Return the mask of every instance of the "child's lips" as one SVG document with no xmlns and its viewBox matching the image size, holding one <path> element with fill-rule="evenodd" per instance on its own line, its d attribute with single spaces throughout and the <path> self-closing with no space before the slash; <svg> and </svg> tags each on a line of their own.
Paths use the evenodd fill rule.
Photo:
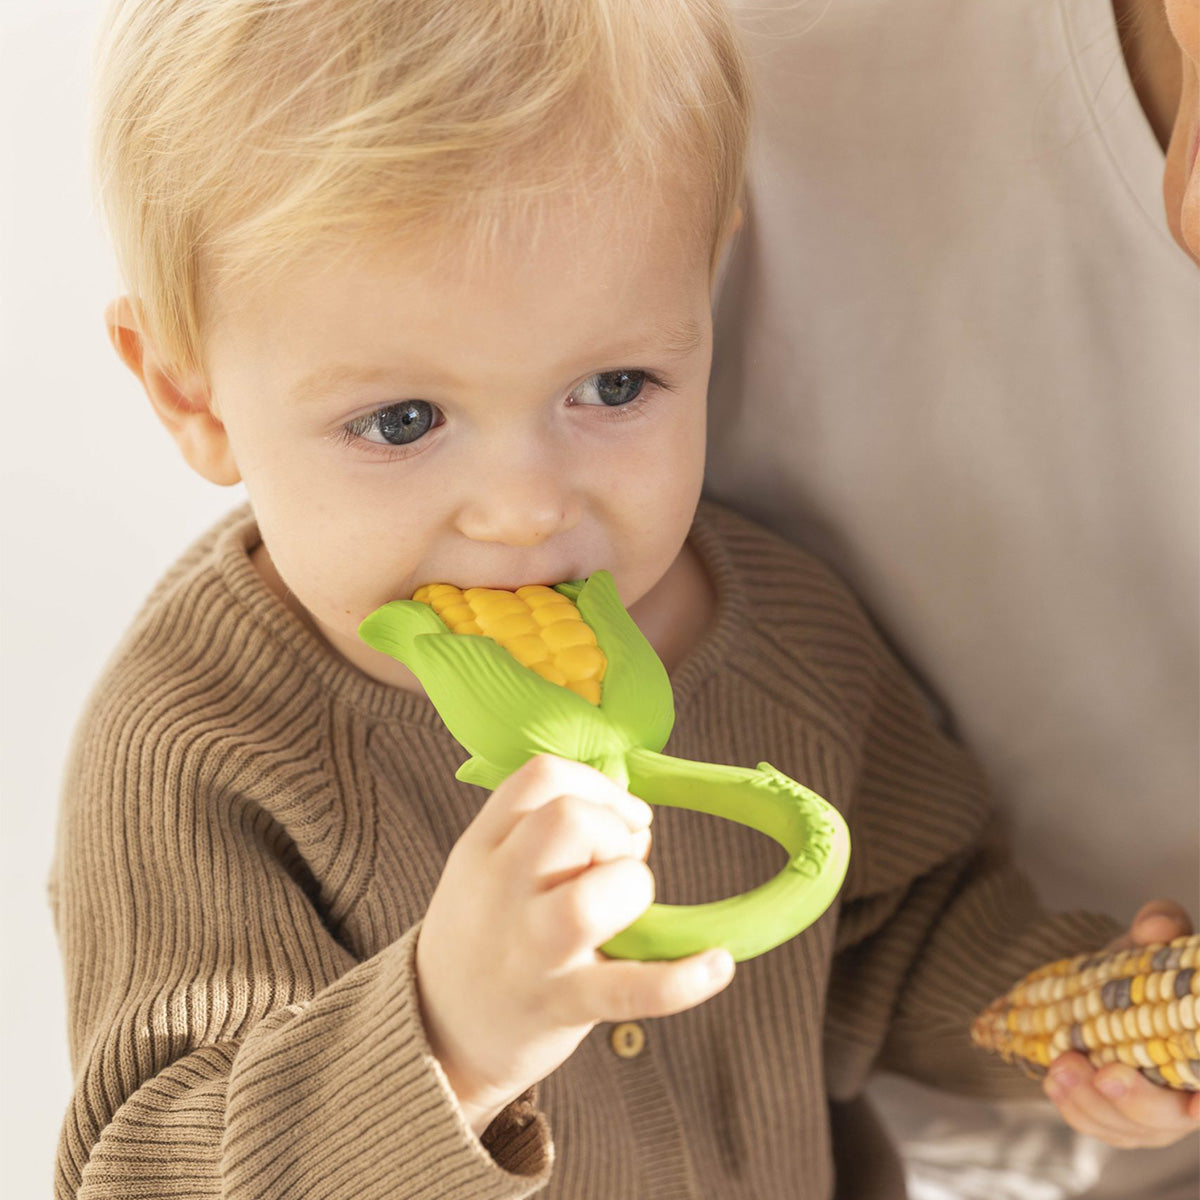
<svg viewBox="0 0 1200 1200">
<path fill-rule="evenodd" d="M 520 578 L 510 577 L 506 579 L 487 581 L 486 577 L 482 580 L 477 577 L 466 580 L 458 578 L 443 578 L 429 581 L 421 586 L 428 586 L 434 584 L 448 584 L 464 591 L 471 587 L 514 592 L 524 586 L 544 586 L 553 588 L 560 583 L 587 578 L 589 572 L 572 572 L 545 574 L 531 573 Z"/>
</svg>

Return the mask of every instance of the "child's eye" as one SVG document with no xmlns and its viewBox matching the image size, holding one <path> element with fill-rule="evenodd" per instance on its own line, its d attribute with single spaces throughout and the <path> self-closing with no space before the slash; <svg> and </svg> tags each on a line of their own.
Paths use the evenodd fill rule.
<svg viewBox="0 0 1200 1200">
<path fill-rule="evenodd" d="M 438 410 L 428 402 L 421 400 L 411 400 L 383 407 L 347 423 L 342 429 L 349 440 L 356 438 L 382 446 L 406 446 L 418 440 L 437 424 Z"/>
<path fill-rule="evenodd" d="M 647 380 L 654 382 L 647 372 L 639 370 L 614 370 L 595 375 L 586 380 L 573 395 L 580 397 L 596 396 L 596 399 L 582 398 L 577 402 L 586 405 L 602 404 L 609 407 L 618 407 L 628 404 L 637 398 Z"/>
</svg>

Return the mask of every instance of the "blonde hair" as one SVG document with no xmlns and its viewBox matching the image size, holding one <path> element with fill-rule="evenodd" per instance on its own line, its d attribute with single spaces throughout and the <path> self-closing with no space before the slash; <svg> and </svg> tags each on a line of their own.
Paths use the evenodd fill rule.
<svg viewBox="0 0 1200 1200">
<path fill-rule="evenodd" d="M 752 104 L 743 55 L 724 0 L 113 0 L 98 42 L 91 130 L 97 199 L 143 330 L 170 364 L 185 372 L 204 372 L 203 336 L 223 288 L 255 282 L 298 263 L 316 246 L 332 250 L 372 236 L 454 230 L 457 252 L 482 252 L 513 216 L 529 216 L 557 197 L 609 192 L 633 208 L 677 188 L 707 243 L 711 264 L 740 199 Z"/>
</svg>

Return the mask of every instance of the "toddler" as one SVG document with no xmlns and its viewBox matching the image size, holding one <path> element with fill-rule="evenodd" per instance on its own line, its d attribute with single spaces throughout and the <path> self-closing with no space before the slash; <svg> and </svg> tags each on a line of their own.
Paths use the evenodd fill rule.
<svg viewBox="0 0 1200 1200">
<path fill-rule="evenodd" d="M 995 843 L 977 770 L 938 728 L 859 606 L 825 567 L 701 496 L 714 272 L 736 226 L 750 110 L 743 65 L 724 7 L 713 0 L 290 0 L 121 0 L 104 30 L 97 95 L 97 160 L 106 212 L 129 293 L 108 309 L 110 336 L 192 468 L 219 486 L 244 482 L 250 500 L 187 549 L 149 597 L 92 693 L 68 764 L 51 892 L 66 970 L 75 1094 L 62 1128 L 55 1187 L 61 1197 L 493 1198 L 884 1197 L 902 1194 L 896 1163 L 860 1093 L 876 1065 L 966 1093 L 1029 1095 L 1032 1084 L 967 1045 L 969 1018 L 1041 961 L 1109 944 L 1121 931 L 1105 918 L 1044 913 Z M 750 766 L 764 758 L 834 802 L 851 825 L 852 863 L 839 901 L 807 932 L 737 970 L 723 949 L 675 962 L 610 961 L 596 949 L 658 899 L 687 905 L 747 890 L 779 870 L 782 849 L 748 828 L 680 809 L 651 810 L 587 766 L 536 757 L 488 795 L 453 778 L 462 756 L 411 673 L 355 636 L 368 612 L 429 582 L 510 588 L 582 577 L 603 566 L 671 674 L 678 715 L 668 754 Z M 1063 1115 L 1110 1139 L 1175 1140 L 1194 1122 L 1185 1101 L 1136 1077 L 1121 1109 L 1083 1082 Z M 1128 936 L 1145 942 L 1186 928 L 1173 906 L 1151 907 Z"/>
</svg>

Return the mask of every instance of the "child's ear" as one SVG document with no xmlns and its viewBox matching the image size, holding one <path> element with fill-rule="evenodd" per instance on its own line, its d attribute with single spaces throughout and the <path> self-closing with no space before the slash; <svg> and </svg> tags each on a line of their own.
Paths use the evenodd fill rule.
<svg viewBox="0 0 1200 1200">
<path fill-rule="evenodd" d="M 122 296 L 110 303 L 105 310 L 105 320 L 109 338 L 120 358 L 141 382 L 157 415 L 176 442 L 189 465 L 203 477 L 223 487 L 239 483 L 241 477 L 233 457 L 226 429 L 214 412 L 207 382 L 200 377 L 179 378 L 166 367 L 150 342 L 143 334 L 130 297 Z"/>
</svg>

